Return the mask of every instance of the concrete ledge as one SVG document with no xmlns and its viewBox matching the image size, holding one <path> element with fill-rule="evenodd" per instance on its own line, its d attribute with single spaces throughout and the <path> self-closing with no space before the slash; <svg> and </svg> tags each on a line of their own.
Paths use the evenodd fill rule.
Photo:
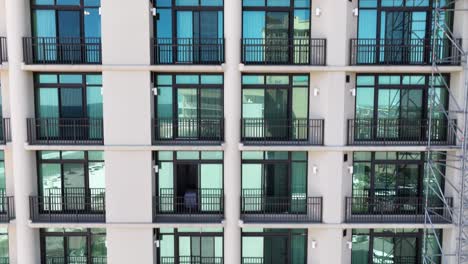
<svg viewBox="0 0 468 264">
<path fill-rule="evenodd" d="M 240 64 L 238 69 L 242 72 L 247 73 L 299 73 L 322 72 L 345 72 L 368 73 L 431 73 L 433 68 L 429 65 L 427 66 L 395 66 L 377 65 L 355 66 L 333 66 L 329 65 L 325 66 L 293 65 L 248 65 Z M 464 71 L 462 66 L 440 66 L 439 71 L 443 73 L 458 72 Z"/>
<path fill-rule="evenodd" d="M 249 65 L 239 64 L 238 70 L 244 73 L 299 73 L 322 72 L 344 72 L 367 73 L 424 73 L 428 74 L 432 72 L 432 66 L 393 66 L 377 65 L 355 66 L 333 66 L 329 65 L 325 66 L 293 65 Z M 108 65 L 104 64 L 100 65 L 59 65 L 45 65 L 41 64 L 27 65 L 23 63 L 21 69 L 25 71 L 40 72 L 91 72 L 114 71 L 143 71 L 166 72 L 200 72 L 221 73 L 226 71 L 226 64 L 218 65 L 141 65 L 134 64 L 130 65 Z M 438 66 L 439 72 L 444 73 L 463 72 L 463 66 Z M 0 70 L 7 70 L 9 66 L 5 63 L 0 66 Z"/>
<path fill-rule="evenodd" d="M 427 146 L 344 146 L 332 146 L 328 145 L 324 146 L 309 146 L 293 145 L 289 146 L 277 145 L 278 146 L 270 145 L 244 145 L 243 143 L 239 143 L 239 151 L 300 151 L 323 152 L 342 152 L 365 151 L 408 151 L 423 152 L 428 150 Z M 454 146 L 435 146 L 431 148 L 441 151 L 456 151 L 460 149 L 460 147 Z"/>
<path fill-rule="evenodd" d="M 27 65 L 23 63 L 21 68 L 25 71 L 42 72 L 91 72 L 114 71 L 145 71 L 168 72 L 224 72 L 224 65 L 104 65 L 58 65 L 45 65 L 39 64 L 31 65 Z"/>
<path fill-rule="evenodd" d="M 157 151 L 161 150 L 172 151 L 189 151 L 193 150 L 200 151 L 224 151 L 224 144 L 220 145 L 213 146 L 199 145 L 155 145 L 31 145 L 26 142 L 24 146 L 26 150 L 36 151 L 43 150 L 80 150 L 87 151 L 85 150 L 120 151 Z M 5 145 L 0 145 L 0 150 L 5 147 Z"/>
<path fill-rule="evenodd" d="M 421 229 L 426 226 L 423 224 L 411 224 L 379 223 L 354 224 L 346 223 L 339 224 L 319 223 L 243 223 L 238 225 L 242 228 L 250 228 L 248 227 L 256 228 L 296 228 L 319 229 L 366 229 L 395 228 L 414 228 Z M 452 229 L 456 227 L 452 224 L 435 224 L 434 227 L 440 229 Z"/>
<path fill-rule="evenodd" d="M 30 220 L 28 226 L 31 228 L 108 228 L 112 227 L 119 228 L 173 228 L 190 227 L 195 228 L 224 227 L 224 223 L 132 223 L 126 222 L 119 223 L 115 222 L 101 223 L 32 223 Z"/>
</svg>

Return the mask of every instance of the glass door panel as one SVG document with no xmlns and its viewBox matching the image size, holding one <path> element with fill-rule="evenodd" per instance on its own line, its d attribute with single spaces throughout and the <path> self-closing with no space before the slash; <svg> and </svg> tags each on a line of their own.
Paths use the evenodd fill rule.
<svg viewBox="0 0 468 264">
<path fill-rule="evenodd" d="M 198 98 L 197 89 L 190 89 L 184 88 L 177 90 L 177 110 L 178 116 L 177 133 L 179 138 L 198 138 Z"/>
<path fill-rule="evenodd" d="M 373 240 L 373 248 L 372 255 L 373 263 L 376 264 L 397 264 L 401 262 L 395 262 L 395 248 L 394 241 L 393 237 L 374 237 Z"/>
<path fill-rule="evenodd" d="M 36 56 L 39 61 L 53 61 L 57 59 L 56 32 L 56 14 L 54 10 L 35 10 L 33 13 L 34 26 L 33 30 L 34 32 L 34 36 L 38 37 L 37 45 L 34 50 Z"/>
<path fill-rule="evenodd" d="M 201 211 L 220 211 L 221 209 L 223 193 L 222 191 L 223 185 L 223 178 L 222 180 L 223 173 L 223 169 L 221 164 L 200 164 L 200 185 Z"/>
<path fill-rule="evenodd" d="M 68 263 L 66 264 L 80 264 L 87 263 L 87 250 L 86 237 L 82 236 L 71 236 L 66 239 L 68 239 L 67 248 L 67 255 Z"/>
<path fill-rule="evenodd" d="M 394 164 L 375 164 L 375 172 L 374 189 L 374 193 L 375 197 L 390 198 L 397 196 L 396 190 L 397 182 L 396 180 L 397 176 L 397 166 Z"/>
<path fill-rule="evenodd" d="M 59 104 L 59 96 L 57 88 L 39 88 L 37 94 L 36 109 L 37 117 L 40 119 L 38 125 L 39 127 L 37 132 L 41 138 L 48 138 L 55 137 L 59 136 L 59 129 L 58 122 L 55 120 L 60 117 Z"/>
<path fill-rule="evenodd" d="M 80 11 L 58 11 L 58 29 L 59 45 L 58 54 L 62 61 L 67 62 L 79 62 L 83 54 L 83 51 L 81 43 L 81 24 Z"/>
<path fill-rule="evenodd" d="M 201 89 L 200 92 L 200 137 L 210 139 L 217 138 L 221 138 L 223 132 L 221 128 L 222 122 L 223 109 L 222 104 L 222 91 L 219 89 Z"/>
<path fill-rule="evenodd" d="M 284 64 L 289 62 L 290 55 L 289 42 L 290 31 L 289 24 L 289 12 L 266 12 L 266 20 L 265 43 L 265 58 L 267 62 L 273 63 Z"/>
<path fill-rule="evenodd" d="M 265 106 L 265 90 L 261 89 L 243 89 L 242 103 L 242 112 L 243 124 L 244 128 L 243 130 L 244 134 L 241 136 L 248 138 L 263 138 L 265 134 L 264 127 L 264 119 L 266 111 Z"/>
<path fill-rule="evenodd" d="M 100 211 L 104 211 L 105 195 L 105 168 L 103 162 L 89 162 L 89 173 L 88 171 L 89 178 L 90 200 L 91 204 L 90 205 L 92 210 Z"/>
<path fill-rule="evenodd" d="M 283 264 L 288 263 L 288 236 L 280 236 L 277 235 L 273 236 L 264 236 L 264 263 L 273 264 Z"/>
<path fill-rule="evenodd" d="M 275 164 L 265 164 L 265 174 L 264 178 L 265 192 L 265 211 L 272 213 L 286 213 L 290 211 L 290 200 L 289 175 L 289 168 L 288 164 L 277 163 Z"/>
<path fill-rule="evenodd" d="M 379 89 L 378 96 L 378 104 L 377 133 L 377 137 L 386 139 L 397 138 L 399 137 L 400 100 L 400 90 L 396 89 Z"/>
<path fill-rule="evenodd" d="M 194 212 L 198 211 L 199 205 L 199 193 L 198 195 L 199 185 L 198 164 L 182 163 L 178 163 L 176 169 L 177 181 L 176 204 L 176 208 L 180 208 L 187 212 L 187 211 Z"/>
<path fill-rule="evenodd" d="M 84 210 L 86 206 L 87 200 L 86 202 L 85 177 L 85 173 L 84 164 L 76 163 L 63 163 L 64 192 L 65 206 L 66 206 L 65 210 Z"/>
<path fill-rule="evenodd" d="M 61 102 L 60 108 L 61 116 L 62 120 L 59 120 L 61 137 L 65 139 L 87 139 L 87 128 L 86 130 L 87 123 L 83 120 L 85 112 L 83 103 L 82 90 L 81 88 L 60 88 L 60 98 Z"/>
<path fill-rule="evenodd" d="M 102 121 L 103 115 L 103 104 L 102 91 L 102 87 L 98 86 L 92 86 L 86 88 L 86 92 L 87 100 L 86 105 L 87 115 L 90 120 L 89 125 L 88 131 L 88 135 L 90 139 L 103 139 L 103 125 Z"/>
<path fill-rule="evenodd" d="M 414 139 L 415 140 L 419 140 L 425 136 L 425 123 L 422 119 L 423 105 L 423 93 L 422 89 L 406 89 L 401 91 L 400 114 L 401 124 L 400 131 L 400 135 L 403 139 L 408 140 Z"/>
<path fill-rule="evenodd" d="M 62 237 L 47 236 L 46 238 L 45 236 L 45 249 L 46 263 L 65 263 L 65 251 L 64 238 Z"/>
<path fill-rule="evenodd" d="M 177 34 L 177 62 L 185 63 L 189 62 L 193 62 L 193 52 L 194 30 L 194 12 L 190 11 L 178 11 L 176 16 L 177 22 L 177 26 L 176 30 Z"/>
<path fill-rule="evenodd" d="M 40 185 L 44 201 L 43 210 L 47 210 L 58 211 L 62 210 L 62 187 L 61 168 L 61 164 L 40 164 Z"/>
<path fill-rule="evenodd" d="M 217 44 L 218 42 L 218 19 L 218 11 L 202 11 L 197 14 L 199 14 L 199 20 L 198 24 L 199 28 L 194 27 L 194 34 L 199 38 L 194 41 L 198 41 L 200 45 L 199 48 L 194 50 L 194 60 L 203 62 L 218 61 L 219 47 Z"/>
<path fill-rule="evenodd" d="M 265 100 L 264 107 L 265 105 L 264 114 L 265 118 L 264 121 L 265 137 L 271 140 L 289 140 L 290 124 L 291 120 L 288 120 L 288 89 L 267 89 L 264 99 Z"/>
<path fill-rule="evenodd" d="M 242 205 L 244 211 L 258 211 L 262 210 L 263 188 L 262 184 L 263 166 L 262 164 L 242 164 Z"/>
</svg>

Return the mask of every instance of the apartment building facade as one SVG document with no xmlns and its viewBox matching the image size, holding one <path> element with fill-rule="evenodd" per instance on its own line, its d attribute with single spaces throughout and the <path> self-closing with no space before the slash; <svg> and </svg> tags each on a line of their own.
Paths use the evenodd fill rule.
<svg viewBox="0 0 468 264">
<path fill-rule="evenodd" d="M 442 114 L 455 104 L 443 84 L 449 83 L 451 92 L 461 100 L 464 96 L 463 67 L 450 40 L 434 28 L 433 0 L 38 0 L 0 0 L 0 83 L 1 87 L 0 176 L 0 263 L 35 264 L 115 263 L 206 264 L 355 264 L 423 264 L 423 251 L 439 255 L 438 242 L 447 253 L 456 249 L 456 234 L 450 208 L 456 204 L 454 187 L 443 182 L 460 176 L 450 166 L 449 154 L 458 154 L 460 144 L 450 126 L 460 122 Z M 438 22 L 448 24 L 457 42 L 468 48 L 468 15 L 448 12 Z M 427 141 L 439 147 L 440 170 L 445 176 L 434 182 L 426 179 Z M 429 197 L 436 233 L 423 233 L 427 187 L 444 185 L 445 197 Z M 437 63 L 442 75 L 431 75 L 433 58 L 453 58 Z M 457 8 L 468 8 L 467 0 L 455 2 Z M 434 257 L 433 263 L 442 263 L 441 257 Z M 430 87 L 437 95 L 431 100 Z"/>
</svg>

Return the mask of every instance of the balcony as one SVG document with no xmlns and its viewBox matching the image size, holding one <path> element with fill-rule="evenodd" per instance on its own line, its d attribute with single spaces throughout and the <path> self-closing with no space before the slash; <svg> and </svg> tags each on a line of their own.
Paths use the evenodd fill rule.
<svg viewBox="0 0 468 264">
<path fill-rule="evenodd" d="M 7 41 L 5 37 L 0 37 L 0 64 L 1 64 L 8 61 L 7 43 Z"/>
<path fill-rule="evenodd" d="M 241 40 L 241 46 L 242 56 L 241 61 L 245 64 L 258 64 L 297 65 L 313 65 L 322 66 L 326 65 L 326 39 L 316 39 L 300 38 L 288 39 L 276 38 L 272 39 L 258 38 L 245 38 Z"/>
<path fill-rule="evenodd" d="M 24 60 L 25 64 L 102 64 L 102 53 L 101 38 L 62 37 L 23 37 Z"/>
<path fill-rule="evenodd" d="M 366 197 L 346 197 L 345 214 L 345 221 L 348 223 L 424 223 L 425 219 L 425 199 L 420 197 L 400 197 L 396 196 L 380 197 Z M 446 204 L 437 199 L 428 202 L 428 209 L 432 223 L 452 223 L 450 210 L 453 200 L 452 198 L 447 198 Z"/>
<path fill-rule="evenodd" d="M 155 197 L 153 202 L 154 222 L 165 222 L 208 223 L 216 223 L 221 222 L 224 218 L 224 194 L 222 189 L 202 189 L 186 192 L 184 196 L 176 196 L 173 189 L 161 189 L 161 194 Z"/>
<path fill-rule="evenodd" d="M 243 118 L 241 121 L 241 139 L 243 144 L 248 145 L 324 145 L 324 119 L 275 119 L 253 118 Z"/>
<path fill-rule="evenodd" d="M 81 118 L 27 118 L 28 143 L 32 145 L 104 145 L 103 134 L 103 119 Z"/>
<path fill-rule="evenodd" d="M 0 144 L 4 145 L 8 142 L 11 142 L 11 135 L 10 122 L 10 118 L 4 118 L 1 120 L 0 135 Z"/>
<path fill-rule="evenodd" d="M 8 223 L 12 220 L 15 219 L 15 212 L 14 197 L 10 197 L 6 195 L 5 189 L 0 189 L 0 223 Z M 2 263 L 0 258 L 0 264 Z"/>
<path fill-rule="evenodd" d="M 45 259 L 45 264 L 65 264 L 69 263 L 78 264 L 106 264 L 107 262 L 107 258 L 105 257 L 96 257 L 78 256 L 58 257 L 46 256 Z"/>
<path fill-rule="evenodd" d="M 223 264 L 223 257 L 209 257 L 189 256 L 181 256 L 179 257 L 160 257 L 160 264 Z"/>
<path fill-rule="evenodd" d="M 350 65 L 428 65 L 432 64 L 433 56 L 432 51 L 434 47 L 431 39 L 414 39 L 410 40 L 404 39 L 351 39 L 350 44 Z M 460 53 L 456 46 L 449 39 L 437 39 L 435 43 L 435 49 L 436 51 L 435 58 L 438 65 L 460 65 Z M 461 45 L 461 39 L 456 39 L 459 45 Z"/>
<path fill-rule="evenodd" d="M 290 222 L 303 223 L 318 223 L 322 222 L 322 197 L 272 197 L 257 195 L 258 191 L 254 189 L 254 192 L 249 192 L 241 197 L 241 219 L 245 222 L 276 223 Z"/>
<path fill-rule="evenodd" d="M 160 118 L 153 120 L 153 145 L 160 145 L 170 144 L 183 145 L 220 145 L 224 139 L 224 118 L 179 118 L 175 119 L 167 118 Z"/>
<path fill-rule="evenodd" d="M 224 38 L 205 38 L 201 39 L 191 38 L 156 38 L 152 40 L 152 64 L 179 64 L 186 65 L 191 64 L 214 65 L 219 65 L 224 63 Z"/>
<path fill-rule="evenodd" d="M 348 136 L 347 141 L 347 145 L 426 145 L 428 141 L 429 120 L 425 119 L 349 119 L 348 122 L 347 132 Z M 432 136 L 431 141 L 431 145 L 452 146 L 456 144 L 456 120 L 431 119 L 431 130 Z"/>
<path fill-rule="evenodd" d="M 10 263 L 9 258 L 10 257 L 1 257 L 0 260 L 0 264 L 9 264 Z"/>
<path fill-rule="evenodd" d="M 49 189 L 46 196 L 30 196 L 30 217 L 32 222 L 39 223 L 101 223 L 105 222 L 105 190 L 99 188 L 86 190 L 82 188 L 66 188 L 63 193 L 61 189 Z"/>
</svg>

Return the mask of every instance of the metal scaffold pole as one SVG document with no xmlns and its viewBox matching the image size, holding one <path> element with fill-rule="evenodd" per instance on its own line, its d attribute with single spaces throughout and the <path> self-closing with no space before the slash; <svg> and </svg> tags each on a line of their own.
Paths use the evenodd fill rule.
<svg viewBox="0 0 468 264">
<path fill-rule="evenodd" d="M 461 27 L 462 32 L 468 29 L 463 27 L 466 23 L 459 23 L 453 27 L 449 24 L 458 12 L 468 12 L 468 0 L 447 1 L 443 0 L 433 0 L 434 7 L 433 16 L 433 30 L 431 42 L 432 48 L 432 68 L 430 88 L 429 92 L 428 137 L 426 170 L 424 178 L 425 188 L 425 200 L 424 205 L 425 209 L 423 263 L 428 264 L 436 263 L 447 264 L 468 264 L 468 127 L 468 53 L 467 46 L 468 39 L 459 39 L 456 35 L 455 26 Z M 433 119 L 442 117 L 446 120 L 447 130 L 456 135 L 456 145 L 453 149 L 443 150 L 432 142 L 440 136 L 440 127 L 433 126 Z M 453 224 L 456 240 L 453 246 L 442 247 L 443 239 L 439 234 L 439 230 L 433 219 L 445 216 L 446 221 Z M 441 66 L 453 61 L 461 67 L 457 74 L 460 89 L 456 90 L 450 88 Z M 449 108 L 447 109 L 439 103 L 442 98 L 440 89 L 444 89 L 449 98 Z M 453 196 L 453 201 L 448 197 L 447 193 Z M 442 43 L 436 39 L 445 39 Z M 449 177 L 447 171 L 451 172 Z"/>
</svg>

